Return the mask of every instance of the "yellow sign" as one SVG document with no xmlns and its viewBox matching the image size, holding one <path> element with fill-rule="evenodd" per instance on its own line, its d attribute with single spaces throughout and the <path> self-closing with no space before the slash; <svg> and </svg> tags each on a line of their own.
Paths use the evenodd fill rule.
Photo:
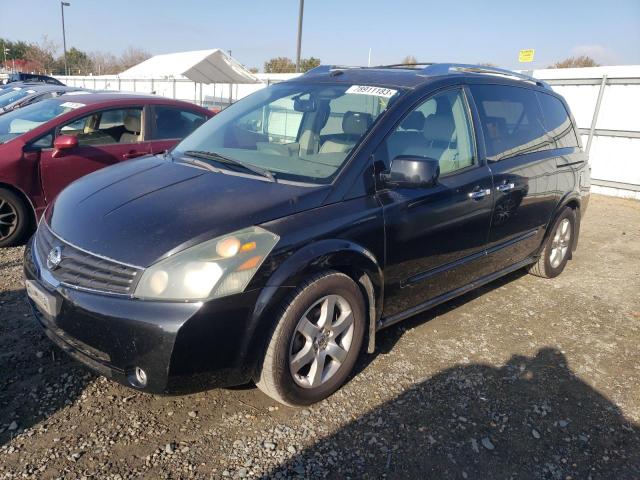
<svg viewBox="0 0 640 480">
<path fill-rule="evenodd" d="M 519 62 L 523 63 L 528 62 L 532 62 L 534 58 L 535 49 L 525 49 L 519 51 Z"/>
</svg>

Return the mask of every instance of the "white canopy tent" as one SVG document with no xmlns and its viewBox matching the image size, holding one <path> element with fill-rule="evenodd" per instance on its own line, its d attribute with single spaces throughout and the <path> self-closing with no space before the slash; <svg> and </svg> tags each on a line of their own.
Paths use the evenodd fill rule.
<svg viewBox="0 0 640 480">
<path fill-rule="evenodd" d="M 121 78 L 155 78 L 174 79 L 186 78 L 198 83 L 209 84 L 213 83 L 244 84 L 262 83 L 259 79 L 233 58 L 220 49 L 192 51 L 158 55 L 152 57 L 128 69 L 118 75 Z"/>
</svg>

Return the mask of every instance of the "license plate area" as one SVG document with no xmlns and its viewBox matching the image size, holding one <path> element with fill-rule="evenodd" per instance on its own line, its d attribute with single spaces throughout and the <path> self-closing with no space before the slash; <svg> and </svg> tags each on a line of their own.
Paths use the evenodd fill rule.
<svg viewBox="0 0 640 480">
<path fill-rule="evenodd" d="M 33 301 L 39 311 L 47 317 L 52 318 L 58 315 L 60 307 L 60 300 L 42 288 L 37 282 L 30 280 L 26 280 L 25 286 L 28 297 Z"/>
</svg>

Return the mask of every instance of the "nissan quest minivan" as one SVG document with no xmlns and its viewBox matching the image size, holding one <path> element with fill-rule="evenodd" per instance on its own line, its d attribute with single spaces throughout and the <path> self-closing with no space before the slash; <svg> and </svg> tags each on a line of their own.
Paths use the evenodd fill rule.
<svg viewBox="0 0 640 480">
<path fill-rule="evenodd" d="M 36 316 L 48 336 L 65 351 L 102 374 L 143 392 L 166 393 L 255 382 L 266 394 L 288 405 L 307 405 L 329 396 L 347 380 L 362 349 L 374 352 L 377 331 L 523 267 L 544 278 L 560 275 L 575 249 L 590 189 L 589 164 L 565 101 L 540 80 L 505 70 L 454 63 L 366 68 L 321 66 L 294 80 L 270 86 L 234 104 L 204 124 L 166 154 L 145 157 L 104 169 L 70 184 L 48 208 L 25 252 L 26 290 Z"/>
</svg>

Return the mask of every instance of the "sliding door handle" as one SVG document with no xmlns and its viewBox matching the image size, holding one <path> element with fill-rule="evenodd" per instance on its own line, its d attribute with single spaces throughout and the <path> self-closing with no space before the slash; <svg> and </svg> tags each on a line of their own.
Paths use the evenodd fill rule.
<svg viewBox="0 0 640 480">
<path fill-rule="evenodd" d="M 480 190 L 476 190 L 468 193 L 468 197 L 473 200 L 479 200 L 491 194 L 491 190 L 489 189 L 482 189 Z"/>
</svg>

